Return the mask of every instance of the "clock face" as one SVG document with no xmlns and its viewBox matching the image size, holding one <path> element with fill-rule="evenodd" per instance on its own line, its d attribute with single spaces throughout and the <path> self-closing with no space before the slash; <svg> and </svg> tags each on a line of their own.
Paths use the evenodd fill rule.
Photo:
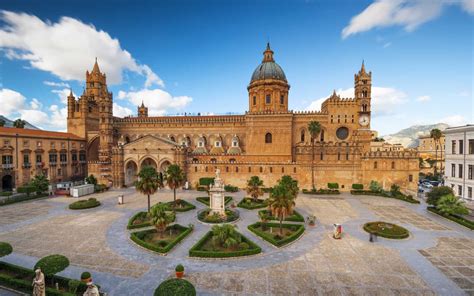
<svg viewBox="0 0 474 296">
<path fill-rule="evenodd" d="M 366 126 L 370 125 L 369 124 L 369 117 L 366 115 L 362 115 L 361 117 L 360 115 L 359 121 L 360 125 L 365 127 Z"/>
</svg>

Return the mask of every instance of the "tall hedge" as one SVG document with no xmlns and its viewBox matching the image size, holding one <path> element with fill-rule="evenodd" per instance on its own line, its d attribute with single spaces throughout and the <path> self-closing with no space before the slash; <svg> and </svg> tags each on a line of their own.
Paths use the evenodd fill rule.
<svg viewBox="0 0 474 296">
<path fill-rule="evenodd" d="M 42 258 L 35 264 L 34 269 L 40 268 L 45 275 L 50 276 L 62 271 L 68 267 L 70 263 L 69 262 L 68 258 L 62 255 L 56 254 L 52 255 L 50 255 Z"/>
<path fill-rule="evenodd" d="M 199 185 L 204 186 L 209 186 L 214 183 L 214 178 L 212 177 L 203 177 L 199 179 Z"/>
<path fill-rule="evenodd" d="M 329 189 L 337 189 L 339 188 L 339 184 L 337 183 L 328 183 L 327 185 Z"/>
</svg>

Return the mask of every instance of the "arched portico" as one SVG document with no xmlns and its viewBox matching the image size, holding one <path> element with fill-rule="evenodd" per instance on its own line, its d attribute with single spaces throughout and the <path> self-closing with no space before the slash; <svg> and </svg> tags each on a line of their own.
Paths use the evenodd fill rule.
<svg viewBox="0 0 474 296">
<path fill-rule="evenodd" d="M 133 186 L 134 183 L 137 179 L 138 170 L 138 166 L 135 161 L 131 160 L 130 160 L 126 162 L 125 169 L 125 185 L 128 186 Z"/>
<path fill-rule="evenodd" d="M 150 156 L 148 156 L 143 158 L 140 165 L 140 169 L 141 169 L 146 166 L 151 166 L 155 168 L 156 169 L 158 168 L 157 161 L 153 158 Z"/>
</svg>

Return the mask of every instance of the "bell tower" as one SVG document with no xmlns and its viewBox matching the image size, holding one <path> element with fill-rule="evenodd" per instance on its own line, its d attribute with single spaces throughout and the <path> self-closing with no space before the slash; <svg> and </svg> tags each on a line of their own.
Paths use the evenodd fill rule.
<svg viewBox="0 0 474 296">
<path fill-rule="evenodd" d="M 359 112 L 371 113 L 370 112 L 371 99 L 372 73 L 370 72 L 366 73 L 364 62 L 363 60 L 361 68 L 358 73 L 354 75 L 354 94 L 359 104 L 360 108 Z"/>
</svg>

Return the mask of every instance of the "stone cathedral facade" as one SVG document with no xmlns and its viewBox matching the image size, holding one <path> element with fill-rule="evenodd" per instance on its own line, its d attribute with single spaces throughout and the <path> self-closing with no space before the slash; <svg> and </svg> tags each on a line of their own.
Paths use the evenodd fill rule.
<svg viewBox="0 0 474 296">
<path fill-rule="evenodd" d="M 148 116 L 148 108 L 143 104 L 138 107 L 137 117 L 118 118 L 113 115 L 113 94 L 107 90 L 106 74 L 101 73 L 96 60 L 92 72 L 86 71 L 86 87 L 83 94 L 77 99 L 71 94 L 68 98 L 68 131 L 87 140 L 88 173 L 97 176 L 100 182 L 117 187 L 132 185 L 140 168 L 150 164 L 162 172 L 169 164 L 178 163 L 185 171 L 189 182 L 193 187 L 200 177 L 215 176 L 215 169 L 220 169 L 222 177 L 229 184 L 243 188 L 250 176 L 259 175 L 267 187 L 273 186 L 282 175 L 290 175 L 298 180 L 301 188 L 311 189 L 312 146 L 307 127 L 310 121 L 319 121 L 323 128 L 315 141 L 315 184 L 317 188 L 325 188 L 328 182 L 337 182 L 342 190 L 350 190 L 353 183 L 362 183 L 367 187 L 371 180 L 376 180 L 386 188 L 395 183 L 407 191 L 416 192 L 419 168 L 417 153 L 411 150 L 393 151 L 371 151 L 372 134 L 371 128 L 371 95 L 372 73 L 366 71 L 364 64 L 354 76 L 354 98 L 341 98 L 335 92 L 323 103 L 320 111 L 295 112 L 288 109 L 290 86 L 282 69 L 274 60 L 274 53 L 268 44 L 262 62 L 255 70 L 248 86 L 248 111 L 243 115 L 191 116 Z"/>
</svg>

